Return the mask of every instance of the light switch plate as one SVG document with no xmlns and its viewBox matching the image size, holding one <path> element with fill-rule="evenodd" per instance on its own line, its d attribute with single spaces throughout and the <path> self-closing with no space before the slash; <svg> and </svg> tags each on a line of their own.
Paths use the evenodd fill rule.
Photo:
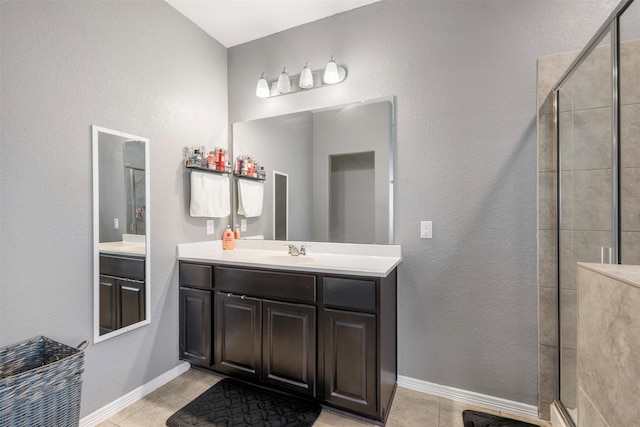
<svg viewBox="0 0 640 427">
<path fill-rule="evenodd" d="M 207 234 L 209 235 L 214 234 L 214 220 L 207 220 Z"/>
<path fill-rule="evenodd" d="M 113 221 L 113 228 L 116 230 L 120 229 L 119 228 L 119 220 L 118 218 L 114 218 Z"/>
<path fill-rule="evenodd" d="M 241 219 L 240 230 L 242 232 L 246 232 L 247 228 L 247 223 L 246 219 Z"/>
<path fill-rule="evenodd" d="M 431 239 L 432 237 L 432 221 L 421 221 L 420 236 L 423 239 Z"/>
</svg>

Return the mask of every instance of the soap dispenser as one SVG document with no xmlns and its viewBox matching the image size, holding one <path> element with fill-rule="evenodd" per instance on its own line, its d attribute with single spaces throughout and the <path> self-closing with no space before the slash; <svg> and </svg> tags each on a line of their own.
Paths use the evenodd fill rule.
<svg viewBox="0 0 640 427">
<path fill-rule="evenodd" d="M 223 234 L 222 244 L 223 248 L 223 250 L 231 250 L 235 248 L 235 243 L 234 234 L 232 230 L 230 225 L 227 225 L 227 227 Z"/>
</svg>

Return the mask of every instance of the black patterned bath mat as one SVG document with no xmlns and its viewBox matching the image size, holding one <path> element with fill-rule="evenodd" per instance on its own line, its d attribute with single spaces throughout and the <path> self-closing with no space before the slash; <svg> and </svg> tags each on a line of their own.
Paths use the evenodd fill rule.
<svg viewBox="0 0 640 427">
<path fill-rule="evenodd" d="M 233 427 L 238 426 L 267 427 L 299 427 L 312 426 L 321 411 L 320 404 L 279 394 L 272 392 L 231 379 L 223 379 L 170 417 L 165 424 L 169 427 L 185 427 L 189 426 L 208 427 Z"/>
<path fill-rule="evenodd" d="M 464 427 L 539 427 L 532 424 L 520 421 L 505 418 L 498 416 L 470 410 L 465 410 L 463 413 L 463 422 Z"/>
</svg>

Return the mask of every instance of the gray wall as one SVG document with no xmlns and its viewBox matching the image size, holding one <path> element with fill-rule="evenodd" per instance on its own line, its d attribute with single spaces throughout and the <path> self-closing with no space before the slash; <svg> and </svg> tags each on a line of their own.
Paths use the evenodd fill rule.
<svg viewBox="0 0 640 427">
<path fill-rule="evenodd" d="M 176 243 L 207 240 L 205 220 L 188 217 L 188 177 L 182 165 L 182 149 L 186 144 L 227 146 L 227 50 L 163 1 L 94 1 L 16 2 L 0 1 L 1 25 L 1 148 L 0 345 L 6 345 L 40 334 L 74 345 L 92 337 L 93 306 L 92 285 L 92 212 L 91 125 L 94 124 L 149 138 L 151 187 L 151 325 L 89 347 L 86 353 L 81 415 L 84 416 L 178 365 L 178 301 Z M 222 234 L 221 224 L 216 221 L 216 238 Z"/>
<path fill-rule="evenodd" d="M 395 195 L 395 242 L 403 246 L 403 263 L 399 268 L 399 374 L 534 405 L 537 404 L 536 190 L 536 57 L 582 48 L 618 2 L 594 0 L 590 1 L 384 1 L 229 49 L 229 106 L 230 122 L 392 95 L 397 95 L 397 133 Z M 284 65 L 295 75 L 308 59 L 316 67 L 327 62 L 331 53 L 348 68 L 348 77 L 343 85 L 269 99 L 255 98 L 255 84 L 261 71 L 275 76 Z M 419 240 L 419 220 L 433 220 L 434 239 Z"/>
</svg>

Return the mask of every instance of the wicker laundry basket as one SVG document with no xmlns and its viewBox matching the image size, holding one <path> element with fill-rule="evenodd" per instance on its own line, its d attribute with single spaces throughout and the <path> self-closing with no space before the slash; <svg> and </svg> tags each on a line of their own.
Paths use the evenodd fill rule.
<svg viewBox="0 0 640 427">
<path fill-rule="evenodd" d="M 0 349 L 0 426 L 5 427 L 65 427 L 78 426 L 84 358 L 85 341 L 76 348 L 71 347 L 42 336 L 40 336 Z"/>
</svg>

